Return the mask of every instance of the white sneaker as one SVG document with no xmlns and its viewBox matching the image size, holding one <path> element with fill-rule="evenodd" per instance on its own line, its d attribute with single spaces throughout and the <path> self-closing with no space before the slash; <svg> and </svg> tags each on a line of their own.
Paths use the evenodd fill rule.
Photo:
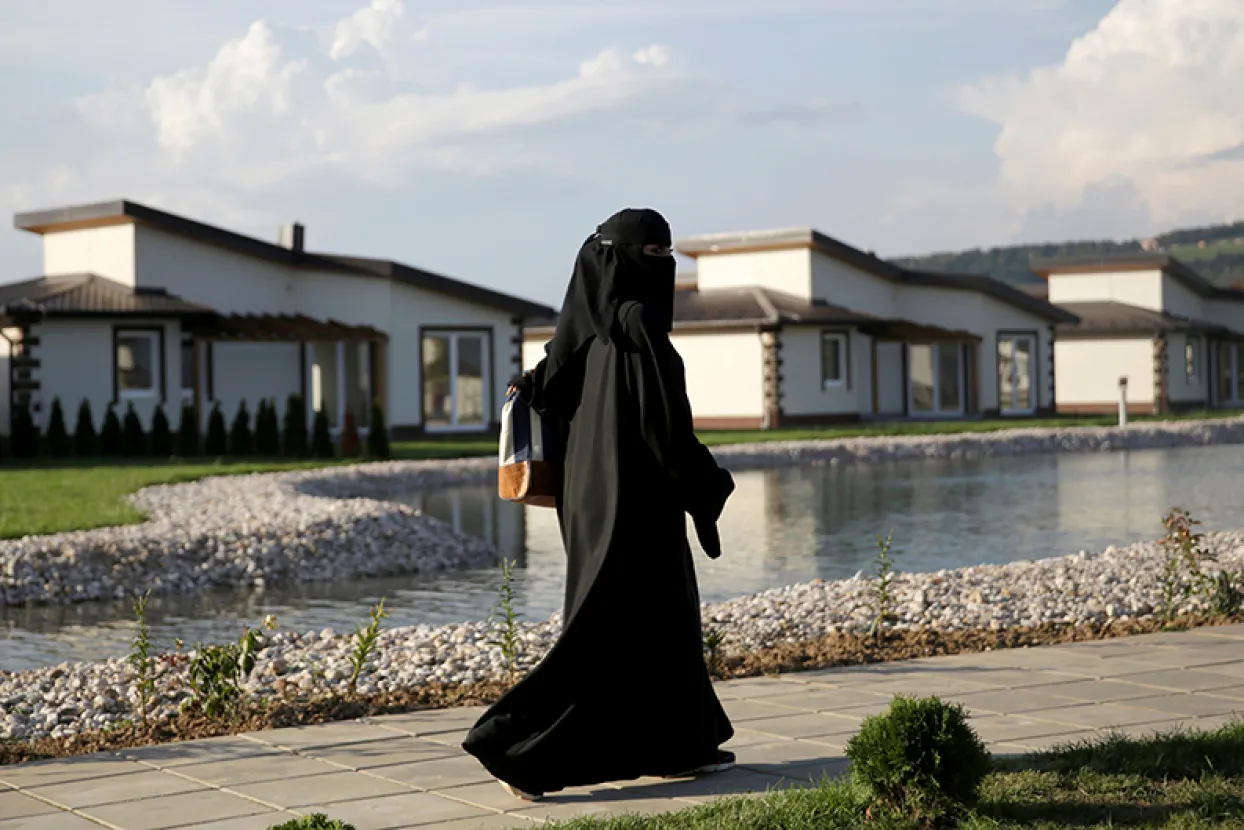
<svg viewBox="0 0 1244 830">
<path fill-rule="evenodd" d="M 513 797 L 524 801 L 533 802 L 543 799 L 543 794 L 535 793 L 537 794 L 530 793 L 520 790 L 506 782 L 498 779 L 498 781 L 504 790 Z"/>
</svg>

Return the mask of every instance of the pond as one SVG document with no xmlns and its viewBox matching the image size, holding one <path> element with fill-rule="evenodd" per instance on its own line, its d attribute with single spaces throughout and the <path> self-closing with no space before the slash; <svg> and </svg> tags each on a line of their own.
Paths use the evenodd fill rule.
<svg viewBox="0 0 1244 830">
<path fill-rule="evenodd" d="M 893 532 L 893 548 L 899 569 L 920 572 L 1097 550 L 1161 534 L 1160 518 L 1171 506 L 1183 506 L 1212 530 L 1244 527 L 1244 500 L 1239 496 L 1244 445 L 1110 453 L 957 460 L 937 459 L 837 467 L 821 466 L 737 473 L 738 488 L 720 523 L 725 552 L 720 561 L 695 556 L 703 598 L 713 601 L 811 579 L 840 579 L 871 569 L 879 537 Z M 383 596 L 390 611 L 389 626 L 486 618 L 495 600 L 499 574 L 490 569 L 356 581 L 152 599 L 148 615 L 158 644 L 167 648 L 178 636 L 188 644 L 227 640 L 271 612 L 295 630 L 351 630 Z M 469 533 L 487 537 L 518 564 L 514 575 L 519 607 L 527 619 L 546 619 L 562 602 L 564 559 L 554 511 L 499 503 L 490 485 L 412 493 L 404 501 Z M 134 632 L 128 602 L 109 602 L 57 607 L 0 609 L 0 669 L 13 670 L 124 653 Z"/>
</svg>

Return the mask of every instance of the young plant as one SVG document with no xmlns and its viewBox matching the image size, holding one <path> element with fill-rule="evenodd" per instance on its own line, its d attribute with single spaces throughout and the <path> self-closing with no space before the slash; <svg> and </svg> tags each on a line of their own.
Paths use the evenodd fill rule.
<svg viewBox="0 0 1244 830">
<path fill-rule="evenodd" d="M 1239 613 L 1244 606 L 1244 590 L 1240 585 L 1241 574 L 1222 570 L 1212 579 L 1207 577 L 1206 589 L 1209 609 L 1212 614 L 1219 616 L 1233 617 Z"/>
<path fill-rule="evenodd" d="M 199 423 L 198 410 L 195 404 L 191 402 L 187 402 L 182 405 L 177 435 L 177 454 L 185 459 L 199 455 L 201 441 Z"/>
<path fill-rule="evenodd" d="M 513 571 L 514 564 L 511 560 L 503 559 L 500 565 L 501 571 L 501 580 L 498 590 L 498 600 L 492 612 L 495 634 L 489 644 L 500 649 L 511 677 L 516 674 L 521 650 L 520 614 L 514 606 Z"/>
<path fill-rule="evenodd" d="M 367 626 L 358 626 L 355 631 L 353 648 L 350 656 L 351 672 L 349 680 L 349 696 L 356 696 L 358 681 L 377 645 L 383 619 L 388 616 L 384 608 L 384 597 L 380 602 L 371 612 L 371 619 Z"/>
<path fill-rule="evenodd" d="M 335 457 L 335 448 L 331 436 L 329 423 L 326 409 L 321 407 L 316 413 L 314 418 L 311 453 L 316 459 L 331 459 Z"/>
<path fill-rule="evenodd" d="M 316 813 L 289 820 L 283 823 L 270 826 L 267 830 L 355 830 L 354 826 L 343 822 L 337 819 L 331 819 L 323 813 Z"/>
<path fill-rule="evenodd" d="M 285 455 L 295 457 L 305 457 L 308 453 L 307 417 L 305 400 L 301 395 L 291 394 L 287 400 L 282 431 L 283 437 L 283 450 Z"/>
<path fill-rule="evenodd" d="M 876 582 L 871 591 L 873 619 L 869 634 L 880 640 L 886 624 L 894 619 L 894 609 L 895 601 L 893 589 L 895 574 L 891 557 L 891 550 L 893 530 L 884 539 L 878 536 L 878 553 L 876 561 Z"/>
<path fill-rule="evenodd" d="M 194 699 L 208 717 L 216 717 L 229 711 L 241 698 L 241 684 L 253 671 L 260 645 L 258 631 L 247 628 L 237 642 L 223 645 L 197 646 L 189 668 L 190 681 Z"/>
<path fill-rule="evenodd" d="M 98 447 L 101 454 L 110 457 L 117 457 L 124 454 L 124 444 L 122 434 L 121 421 L 116 412 L 114 405 L 110 403 L 105 412 L 98 439 Z"/>
<path fill-rule="evenodd" d="M 1185 601 L 1198 590 L 1204 590 L 1207 580 L 1201 566 L 1205 562 L 1213 561 L 1214 557 L 1203 547 L 1203 534 L 1195 533 L 1195 527 L 1201 523 L 1192 518 L 1188 512 L 1181 508 L 1174 508 L 1162 519 L 1166 532 L 1160 543 L 1164 554 L 1162 570 L 1158 580 L 1162 595 L 1161 617 L 1169 624 L 1177 614 Z"/>
<path fill-rule="evenodd" d="M 250 414 L 245 400 L 241 400 L 231 427 L 228 443 L 229 453 L 236 457 L 246 456 L 252 454 L 254 448 Z"/>
<path fill-rule="evenodd" d="M 151 701 L 155 694 L 155 681 L 154 677 L 155 659 L 151 652 L 153 646 L 147 621 L 147 604 L 150 594 L 149 590 L 140 597 L 133 599 L 132 604 L 138 627 L 127 660 L 134 672 L 133 678 L 138 694 L 139 713 L 142 723 L 147 723 Z"/>
<path fill-rule="evenodd" d="M 704 630 L 703 641 L 705 659 L 710 675 L 718 677 L 723 676 L 724 664 L 724 657 L 723 650 L 725 639 L 725 633 L 717 628 L 710 626 Z"/>
</svg>

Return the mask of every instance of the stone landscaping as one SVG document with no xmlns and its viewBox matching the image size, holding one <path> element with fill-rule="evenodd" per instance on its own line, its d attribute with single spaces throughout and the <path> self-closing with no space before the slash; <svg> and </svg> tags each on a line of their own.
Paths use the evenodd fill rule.
<svg viewBox="0 0 1244 830">
<path fill-rule="evenodd" d="M 493 474 L 494 462 L 488 459 L 450 462 L 392 462 L 326 470 L 211 479 L 197 483 L 147 488 L 135 499 L 153 518 L 144 525 L 0 542 L 0 586 L 5 603 L 58 602 L 131 595 L 141 590 L 177 592 L 287 580 L 335 579 L 488 563 L 494 555 L 485 543 L 455 534 L 449 527 L 383 498 L 415 488 L 477 482 Z M 943 631 L 990 630 L 1151 618 L 1162 602 L 1162 551 L 1155 542 L 1143 542 L 1095 553 L 926 574 L 899 574 L 894 581 L 894 628 Z M 1244 441 L 1244 417 L 1230 420 L 1150 424 L 1114 429 L 1020 430 L 988 434 L 870 439 L 729 447 L 716 452 L 733 469 L 804 463 L 851 463 L 917 457 L 1092 451 Z M 62 737 L 103 729 L 133 718 L 138 694 L 131 667 L 122 659 L 0 674 L 0 740 Z M 873 580 L 860 575 L 853 579 L 790 586 L 704 606 L 704 621 L 723 635 L 725 652 L 748 652 L 814 640 L 839 632 L 865 632 L 874 621 Z M 442 626 L 415 626 L 384 631 L 357 690 L 365 696 L 432 684 L 466 684 L 504 680 L 509 672 L 490 623 L 480 621 Z M 307 697 L 345 691 L 351 639 L 330 631 L 267 633 L 245 690 L 259 698 Z M 152 717 L 172 716 L 191 694 L 184 659 L 159 661 Z M 1217 560 L 1207 571 L 1244 569 L 1243 531 L 1208 535 L 1204 543 Z M 560 620 L 521 625 L 521 667 L 538 661 L 557 636 Z M 1204 611 L 1203 597 L 1190 597 L 1177 610 Z"/>
</svg>

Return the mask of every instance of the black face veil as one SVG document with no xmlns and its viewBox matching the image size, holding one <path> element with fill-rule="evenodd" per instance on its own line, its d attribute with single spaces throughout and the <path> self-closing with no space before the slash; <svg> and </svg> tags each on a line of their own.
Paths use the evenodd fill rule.
<svg viewBox="0 0 1244 830">
<path fill-rule="evenodd" d="M 615 338 L 619 307 L 630 300 L 642 303 L 649 318 L 666 332 L 672 331 L 676 264 L 672 256 L 654 256 L 642 252 L 645 245 L 669 247 L 672 243 L 669 225 L 659 213 L 650 209 L 624 209 L 608 219 L 581 247 L 559 317 L 555 334 L 549 346 L 544 381 L 546 387 L 559 370 L 570 363 L 594 338 L 608 344 Z"/>
</svg>

